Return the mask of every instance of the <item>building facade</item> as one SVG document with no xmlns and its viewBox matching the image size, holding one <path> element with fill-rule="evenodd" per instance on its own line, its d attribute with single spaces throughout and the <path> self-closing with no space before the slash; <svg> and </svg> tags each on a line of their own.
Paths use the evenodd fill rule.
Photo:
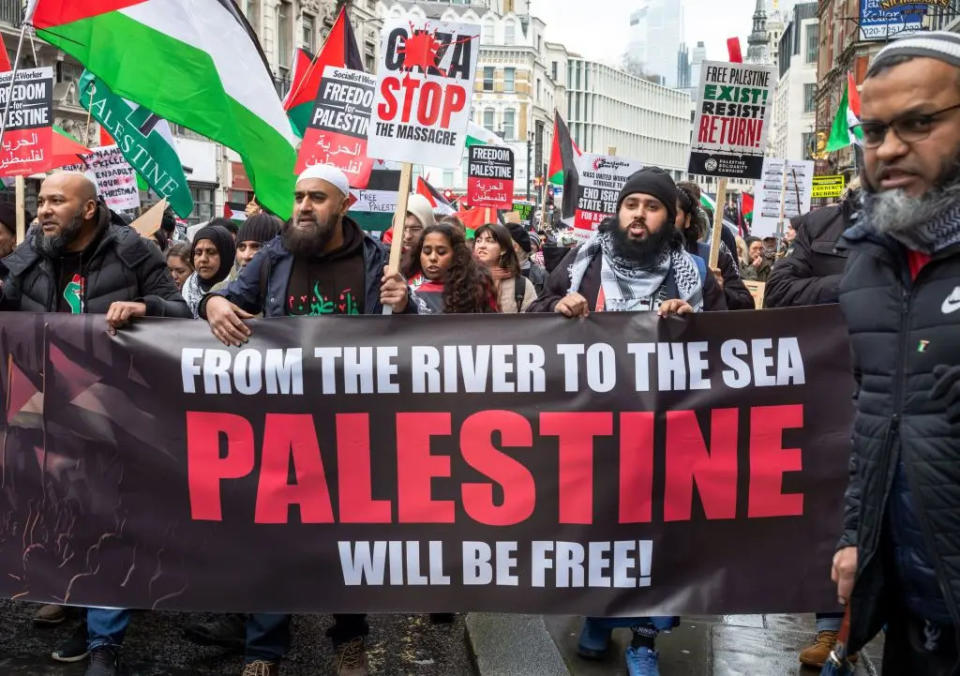
<svg viewBox="0 0 960 676">
<path fill-rule="evenodd" d="M 775 100 L 774 124 L 771 130 L 771 156 L 793 160 L 809 160 L 811 144 L 815 144 L 817 69 L 819 38 L 816 1 L 796 4 L 778 45 L 778 84 Z"/>
<path fill-rule="evenodd" d="M 630 14 L 629 23 L 630 36 L 625 57 L 625 64 L 631 73 L 648 77 L 669 88 L 687 87 L 690 77 L 688 50 L 684 42 L 684 0 L 642 0 L 637 10 Z"/>
</svg>

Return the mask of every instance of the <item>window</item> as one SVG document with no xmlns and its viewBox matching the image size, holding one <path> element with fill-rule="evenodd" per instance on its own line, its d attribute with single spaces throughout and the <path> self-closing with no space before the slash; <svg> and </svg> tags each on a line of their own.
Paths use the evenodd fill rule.
<svg viewBox="0 0 960 676">
<path fill-rule="evenodd" d="M 494 132 L 494 128 L 495 122 L 494 123 L 495 112 L 493 108 L 488 108 L 483 111 L 483 126 L 487 131 Z"/>
<path fill-rule="evenodd" d="M 514 45 L 516 40 L 516 27 L 513 21 L 509 21 L 504 24 L 504 45 Z"/>
<path fill-rule="evenodd" d="M 313 16 L 305 13 L 302 17 L 302 39 L 301 39 L 303 47 L 312 53 L 315 51 L 315 42 L 314 38 L 315 34 L 315 21 Z"/>
<path fill-rule="evenodd" d="M 810 159 L 811 151 L 815 149 L 816 136 L 815 132 L 808 132 L 801 135 L 801 139 L 802 151 L 804 159 Z"/>
<path fill-rule="evenodd" d="M 506 140 L 516 140 L 515 118 L 516 114 L 513 109 L 508 109 L 504 111 L 503 122 L 503 138 Z"/>
<path fill-rule="evenodd" d="M 282 69 L 284 68 L 289 69 L 292 52 L 292 7 L 289 0 L 282 0 L 277 7 L 278 57 L 278 63 Z"/>
<path fill-rule="evenodd" d="M 494 76 L 495 70 L 493 67 L 489 67 L 485 66 L 483 69 L 483 91 L 493 91 L 494 87 Z"/>
<path fill-rule="evenodd" d="M 816 83 L 804 84 L 803 96 L 804 94 L 804 113 L 808 113 L 815 112 Z"/>
<path fill-rule="evenodd" d="M 503 92 L 515 92 L 515 74 L 516 68 L 509 67 L 504 69 L 504 85 Z"/>
<path fill-rule="evenodd" d="M 819 32 L 817 24 L 811 24 L 807 27 L 806 38 L 806 63 L 813 63 L 817 61 L 817 57 L 819 44 Z"/>
<path fill-rule="evenodd" d="M 212 219 L 214 216 L 214 187 L 197 186 L 191 185 L 190 192 L 194 202 L 194 209 L 187 221 L 191 224 L 195 224 Z"/>
<path fill-rule="evenodd" d="M 559 62 L 553 61 L 551 65 L 552 80 L 557 81 L 558 77 L 558 63 Z"/>
<path fill-rule="evenodd" d="M 484 44 L 491 44 L 495 43 L 495 27 L 492 19 L 486 19 L 483 25 L 481 41 Z"/>
<path fill-rule="evenodd" d="M 260 3 L 256 0 L 246 0 L 243 4 L 245 15 L 254 32 L 259 33 L 260 27 Z"/>
</svg>

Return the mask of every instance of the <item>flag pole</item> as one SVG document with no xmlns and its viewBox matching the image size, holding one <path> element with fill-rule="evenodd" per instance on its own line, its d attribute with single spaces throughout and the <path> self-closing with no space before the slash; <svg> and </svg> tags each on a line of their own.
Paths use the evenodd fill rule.
<svg viewBox="0 0 960 676">
<path fill-rule="evenodd" d="M 714 219 L 708 266 L 711 270 L 717 268 L 719 252 L 719 247 L 721 240 L 721 228 L 723 228 L 723 206 L 726 200 L 726 196 L 728 179 L 725 177 L 719 179 L 718 184 L 714 208 Z"/>
<path fill-rule="evenodd" d="M 387 271 L 388 275 L 396 274 L 400 268 L 404 230 L 410 188 L 412 169 L 412 163 L 404 162 L 401 166 L 401 173 L 397 204 L 393 217 L 391 246 Z M 383 305 L 383 315 L 390 315 L 394 311 L 390 305 Z"/>
<path fill-rule="evenodd" d="M 21 30 L 14 62 L 11 73 L 11 79 L 10 84 L 7 89 L 6 101 L 7 101 L 0 124 L 0 147 L 2 147 L 2 141 L 6 131 L 8 114 L 10 107 L 12 91 L 18 71 L 21 51 L 28 23 L 24 20 Z"/>
</svg>

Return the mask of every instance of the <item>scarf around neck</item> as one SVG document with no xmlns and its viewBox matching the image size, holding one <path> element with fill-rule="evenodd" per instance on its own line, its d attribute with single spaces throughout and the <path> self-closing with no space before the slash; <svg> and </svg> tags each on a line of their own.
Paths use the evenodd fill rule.
<svg viewBox="0 0 960 676">
<path fill-rule="evenodd" d="M 955 203 L 931 220 L 907 230 L 887 232 L 888 235 L 908 249 L 931 256 L 960 243 L 960 203 Z M 864 196 L 864 204 L 867 216 L 866 222 L 872 231 L 879 232 L 871 226 L 869 217 L 874 197 L 868 194 Z"/>
</svg>

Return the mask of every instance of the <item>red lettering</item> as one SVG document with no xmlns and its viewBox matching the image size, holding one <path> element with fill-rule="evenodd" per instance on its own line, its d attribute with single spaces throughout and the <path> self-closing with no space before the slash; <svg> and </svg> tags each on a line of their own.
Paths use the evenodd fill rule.
<svg viewBox="0 0 960 676">
<path fill-rule="evenodd" d="M 439 117 L 443 92 L 442 88 L 438 83 L 428 81 L 421 86 L 418 110 L 418 122 L 423 125 L 428 126 L 432 126 Z"/>
<path fill-rule="evenodd" d="M 716 136 L 718 130 L 717 126 L 719 118 L 713 116 L 710 118 L 710 122 L 709 143 L 717 143 Z"/>
<path fill-rule="evenodd" d="M 398 103 L 394 94 L 400 87 L 400 79 L 393 77 L 386 77 L 383 81 L 381 87 L 381 93 L 385 102 L 378 104 L 378 117 L 383 121 L 391 121 L 397 114 Z"/>
<path fill-rule="evenodd" d="M 416 98 L 416 90 L 420 85 L 420 81 L 414 78 L 408 76 L 401 82 L 404 89 L 404 96 L 401 120 L 404 123 L 408 123 L 411 118 L 411 113 L 413 106 L 414 99 Z"/>
<path fill-rule="evenodd" d="M 456 85 L 448 85 L 444 97 L 441 124 L 442 128 L 449 128 L 452 114 L 463 110 L 467 98 L 466 91 L 462 86 Z"/>
<path fill-rule="evenodd" d="M 254 467 L 254 443 L 252 427 L 244 417 L 234 414 L 187 411 L 186 418 L 187 456 L 188 466 L 188 484 L 192 518 L 196 520 L 222 521 L 220 482 L 225 479 L 238 479 L 250 473 Z M 221 435 L 226 435 L 226 453 L 221 457 L 220 449 Z"/>
<path fill-rule="evenodd" d="M 732 519 L 736 517 L 738 409 L 732 408 L 711 410 L 710 451 L 706 447 L 694 410 L 668 411 L 666 415 L 666 460 L 664 502 L 664 522 L 691 520 L 693 484 L 696 483 L 706 519 Z"/>
<path fill-rule="evenodd" d="M 784 429 L 803 427 L 803 404 L 756 407 L 751 409 L 750 453 L 750 482 L 748 496 L 748 518 L 791 516 L 802 516 L 804 497 L 802 493 L 782 494 L 782 476 L 784 472 L 802 470 L 802 453 L 800 449 L 782 449 L 782 433 Z"/>
<path fill-rule="evenodd" d="M 434 477 L 451 477 L 451 461 L 449 456 L 431 455 L 430 442 L 432 436 L 449 436 L 451 432 L 451 414 L 442 412 L 396 413 L 398 504 L 398 522 L 403 523 L 454 523 L 454 503 L 450 500 L 432 500 L 431 495 L 431 482 Z"/>
<path fill-rule="evenodd" d="M 490 410 L 476 413 L 468 417 L 462 425 L 460 436 L 462 456 L 469 465 L 500 485 L 503 491 L 503 499 L 499 506 L 494 503 L 493 482 L 473 483 L 464 483 L 462 487 L 462 499 L 465 512 L 477 522 L 492 526 L 508 526 L 517 524 L 529 518 L 535 510 L 536 490 L 533 476 L 526 466 L 493 446 L 490 435 L 499 431 L 501 446 L 514 448 L 521 447 L 530 448 L 533 443 L 531 426 L 526 418 L 514 412 Z"/>
<path fill-rule="evenodd" d="M 712 142 L 711 135 L 711 124 L 712 116 L 708 115 L 702 115 L 700 125 L 698 132 L 698 142 Z"/>
<path fill-rule="evenodd" d="M 391 500 L 373 500 L 372 492 L 371 454 L 369 436 L 369 415 L 364 413 L 336 414 L 339 523 L 391 523 Z"/>
<path fill-rule="evenodd" d="M 540 414 L 540 435 L 558 436 L 559 440 L 558 485 L 559 523 L 590 524 L 593 519 L 593 437 L 611 435 L 613 430 L 613 415 L 609 412 L 552 412 Z"/>
<path fill-rule="evenodd" d="M 625 412 L 620 414 L 619 503 L 619 523 L 649 523 L 652 519 L 654 412 Z"/>
<path fill-rule="evenodd" d="M 289 507 L 294 504 L 299 506 L 301 523 L 334 523 L 332 507 L 312 414 L 266 414 L 264 426 L 264 437 L 255 512 L 255 522 L 272 524 L 287 523 L 289 519 Z M 294 483 L 288 483 L 291 460 L 293 465 L 295 479 Z"/>
<path fill-rule="evenodd" d="M 726 144 L 730 142 L 728 137 L 729 131 L 729 127 L 731 120 L 728 118 L 720 118 L 719 121 L 721 126 L 719 144 Z"/>
</svg>

